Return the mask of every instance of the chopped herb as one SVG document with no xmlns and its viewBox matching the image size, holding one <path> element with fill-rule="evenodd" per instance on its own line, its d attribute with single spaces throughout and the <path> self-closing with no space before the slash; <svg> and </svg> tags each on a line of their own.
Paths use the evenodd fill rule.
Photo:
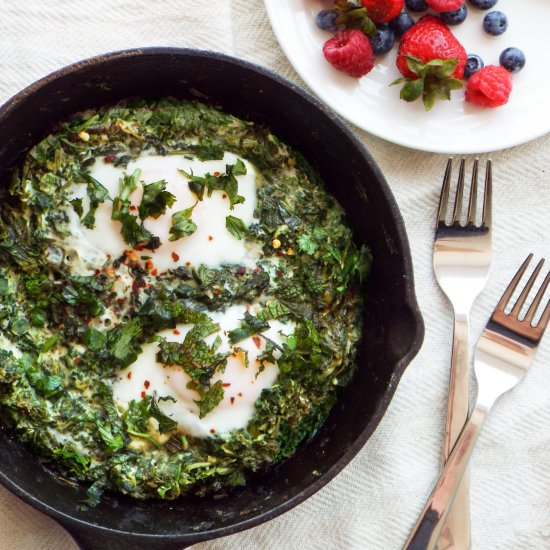
<svg viewBox="0 0 550 550">
<path fill-rule="evenodd" d="M 175 241 L 183 237 L 193 234 L 197 228 L 196 224 L 191 220 L 191 216 L 196 203 L 195 205 L 189 208 L 177 212 L 172 215 L 172 225 L 170 229 L 170 235 L 169 241 Z"/>
<path fill-rule="evenodd" d="M 247 174 L 245 163 L 240 159 L 233 165 L 226 165 L 226 170 L 225 174 L 215 175 L 208 173 L 201 177 L 190 174 L 181 169 L 177 170 L 190 180 L 189 185 L 190 189 L 197 196 L 198 200 L 203 200 L 204 194 L 206 188 L 208 196 L 211 196 L 213 191 L 217 190 L 224 191 L 228 196 L 230 203 L 230 209 L 233 209 L 235 205 L 245 202 L 245 198 L 238 194 L 238 183 L 236 176 Z"/>
<path fill-rule="evenodd" d="M 150 216 L 156 219 L 161 215 L 165 213 L 167 208 L 171 207 L 174 203 L 176 199 L 174 195 L 166 190 L 167 181 L 162 180 L 149 184 L 143 184 L 143 194 L 141 202 L 138 208 L 139 215 L 142 220 Z"/>
<path fill-rule="evenodd" d="M 226 217 L 226 226 L 227 230 L 239 240 L 243 239 L 247 234 L 248 230 L 242 219 L 236 217 L 231 215 Z"/>
<path fill-rule="evenodd" d="M 240 323 L 240 328 L 229 331 L 228 336 L 230 344 L 233 345 L 255 334 L 269 329 L 270 325 L 266 322 L 258 317 L 252 316 L 249 312 L 245 312 L 244 320 L 243 318 Z"/>
</svg>

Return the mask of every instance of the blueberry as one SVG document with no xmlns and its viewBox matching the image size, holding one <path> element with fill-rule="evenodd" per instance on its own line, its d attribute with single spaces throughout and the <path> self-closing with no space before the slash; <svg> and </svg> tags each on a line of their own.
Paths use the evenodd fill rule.
<svg viewBox="0 0 550 550">
<path fill-rule="evenodd" d="M 510 72 L 518 72 L 523 69 L 526 63 L 526 59 L 525 55 L 522 50 L 514 47 L 509 47 L 504 50 L 499 57 L 499 61 L 500 65 Z"/>
<path fill-rule="evenodd" d="M 469 54 L 465 65 L 464 72 L 464 78 L 468 79 L 475 73 L 484 67 L 484 63 L 482 59 L 479 55 L 473 54 Z"/>
<path fill-rule="evenodd" d="M 412 12 L 422 12 L 427 10 L 428 6 L 425 0 L 405 0 L 405 4 L 407 9 Z"/>
<path fill-rule="evenodd" d="M 335 32 L 339 31 L 339 25 L 336 24 L 335 21 L 338 15 L 335 11 L 327 10 L 323 10 L 317 13 L 316 19 L 316 23 L 319 28 L 326 31 Z"/>
<path fill-rule="evenodd" d="M 508 26 L 508 21 L 506 16 L 504 13 L 497 11 L 493 11 L 486 14 L 483 20 L 483 27 L 485 31 L 489 34 L 494 35 L 499 35 L 503 33 L 507 30 Z"/>
<path fill-rule="evenodd" d="M 470 0 L 470 3 L 472 6 L 481 10 L 487 10 L 495 6 L 498 1 L 499 0 Z"/>
<path fill-rule="evenodd" d="M 448 25 L 457 25 L 462 23 L 466 18 L 468 14 L 467 6 L 464 3 L 459 9 L 452 11 L 439 13 L 439 17 L 443 20 L 442 21 Z"/>
<path fill-rule="evenodd" d="M 395 37 L 394 32 L 390 29 L 388 25 L 379 25 L 376 30 L 375 34 L 371 38 L 371 43 L 374 55 L 378 55 L 385 54 L 391 50 L 395 42 Z"/>
<path fill-rule="evenodd" d="M 390 21 L 389 25 L 394 34 L 396 38 L 400 38 L 404 33 L 412 27 L 415 23 L 411 16 L 405 13 L 402 13 Z"/>
</svg>

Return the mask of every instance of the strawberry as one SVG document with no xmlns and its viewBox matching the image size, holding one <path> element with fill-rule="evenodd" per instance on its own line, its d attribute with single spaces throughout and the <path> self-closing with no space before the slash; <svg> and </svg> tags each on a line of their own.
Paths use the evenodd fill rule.
<svg viewBox="0 0 550 550">
<path fill-rule="evenodd" d="M 463 4 L 465 0 L 426 0 L 426 2 L 430 8 L 437 12 L 445 12 L 458 10 Z"/>
<path fill-rule="evenodd" d="M 507 70 L 500 66 L 490 65 L 481 69 L 470 77 L 465 94 L 466 101 L 479 106 L 493 108 L 501 106 L 507 103 L 512 89 L 512 76 Z"/>
<path fill-rule="evenodd" d="M 326 42 L 323 47 L 323 53 L 326 59 L 336 68 L 353 77 L 360 77 L 365 75 L 371 71 L 375 63 L 375 59 L 370 41 L 364 33 L 355 29 L 347 29 L 338 33 L 331 39 Z"/>
<path fill-rule="evenodd" d="M 377 24 L 389 22 L 402 12 L 404 0 L 361 0 L 362 5 L 367 9 L 368 17 Z"/>
<path fill-rule="evenodd" d="M 397 67 L 404 77 L 391 84 L 406 83 L 401 92 L 401 98 L 407 101 L 413 101 L 422 96 L 427 111 L 433 107 L 436 98 L 449 99 L 451 90 L 460 89 L 462 85 L 462 79 L 467 58 L 467 54 L 464 48 L 444 23 L 438 17 L 431 15 L 426 15 L 404 34 L 401 39 L 396 61 Z"/>
</svg>

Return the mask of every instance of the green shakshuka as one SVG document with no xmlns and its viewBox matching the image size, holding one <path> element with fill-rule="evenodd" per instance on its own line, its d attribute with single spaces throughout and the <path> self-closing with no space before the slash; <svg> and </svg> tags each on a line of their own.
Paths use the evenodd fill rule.
<svg viewBox="0 0 550 550">
<path fill-rule="evenodd" d="M 290 456 L 301 442 L 311 437 L 329 413 L 340 388 L 351 380 L 361 325 L 364 281 L 371 261 L 367 246 L 356 244 L 342 212 L 303 157 L 265 129 L 201 103 L 167 99 L 153 102 L 137 101 L 79 114 L 33 148 L 4 190 L 0 210 L 0 412 L 2 420 L 41 457 L 68 476 L 87 483 L 91 505 L 108 489 L 140 498 L 173 498 L 186 493 L 202 494 L 244 484 L 246 474 Z"/>
</svg>

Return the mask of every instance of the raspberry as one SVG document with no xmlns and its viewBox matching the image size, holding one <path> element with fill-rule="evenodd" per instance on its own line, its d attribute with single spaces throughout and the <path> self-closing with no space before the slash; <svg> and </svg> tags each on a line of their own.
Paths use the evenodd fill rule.
<svg viewBox="0 0 550 550">
<path fill-rule="evenodd" d="M 353 77 L 360 77 L 365 75 L 371 71 L 374 67 L 375 59 L 370 41 L 363 32 L 355 29 L 348 29 L 338 33 L 331 39 L 326 42 L 323 47 L 323 53 L 326 59 L 336 68 Z"/>
<path fill-rule="evenodd" d="M 501 106 L 507 103 L 512 89 L 512 78 L 510 73 L 501 66 L 490 65 L 481 69 L 470 77 L 465 94 L 466 101 L 479 106 L 492 108 Z"/>
<path fill-rule="evenodd" d="M 454 11 L 460 9 L 464 2 L 464 0 L 426 0 L 426 2 L 430 8 L 437 12 L 445 12 Z"/>
</svg>

